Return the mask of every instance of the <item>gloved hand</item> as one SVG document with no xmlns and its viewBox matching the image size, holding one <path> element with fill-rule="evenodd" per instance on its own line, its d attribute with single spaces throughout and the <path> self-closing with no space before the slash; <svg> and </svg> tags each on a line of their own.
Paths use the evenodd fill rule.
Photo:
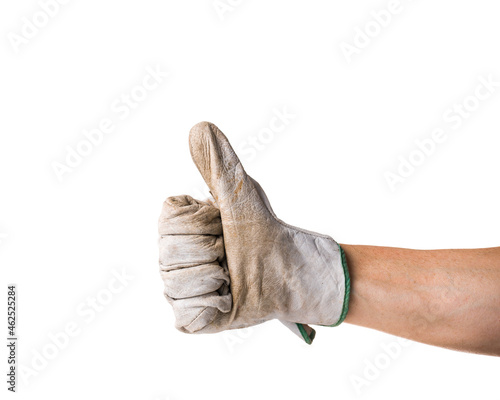
<svg viewBox="0 0 500 400">
<path fill-rule="evenodd" d="M 192 128 L 189 141 L 192 158 L 214 197 L 215 203 L 195 200 L 188 196 L 171 197 L 165 201 L 159 223 L 160 269 L 165 285 L 165 295 L 173 307 L 178 330 L 188 333 L 210 333 L 251 326 L 273 319 L 279 319 L 308 343 L 312 342 L 314 331 L 307 324 L 335 326 L 342 322 L 347 313 L 350 287 L 348 269 L 342 249 L 332 238 L 288 225 L 276 217 L 263 190 L 257 182 L 247 175 L 226 137 L 212 123 L 202 122 Z"/>
</svg>

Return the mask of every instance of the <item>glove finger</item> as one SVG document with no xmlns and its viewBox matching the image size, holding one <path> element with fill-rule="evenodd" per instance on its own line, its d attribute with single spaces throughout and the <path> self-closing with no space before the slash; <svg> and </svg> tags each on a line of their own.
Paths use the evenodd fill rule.
<svg viewBox="0 0 500 400">
<path fill-rule="evenodd" d="M 224 257 L 224 246 L 222 236 L 202 235 L 167 235 L 159 238 L 160 258 L 160 268 L 164 271 L 180 268 L 184 268 L 199 265 L 210 264 L 217 262 L 221 262 Z"/>
<path fill-rule="evenodd" d="M 194 333 L 202 329 L 213 322 L 219 313 L 227 313 L 231 310 L 232 302 L 231 294 L 227 294 L 222 296 L 216 292 L 210 294 L 183 299 L 173 301 L 167 297 L 172 304 L 176 321 L 175 325 L 177 329 L 187 333 Z"/>
<path fill-rule="evenodd" d="M 208 294 L 217 291 L 224 284 L 229 285 L 229 276 L 219 264 L 215 263 L 188 268 L 173 270 L 161 273 L 164 281 L 165 287 L 164 293 L 171 298 L 180 299 Z"/>
<path fill-rule="evenodd" d="M 232 298 L 229 288 L 230 279 L 225 261 L 224 244 L 222 234 L 222 226 L 219 209 L 210 202 L 203 202 L 188 196 L 175 196 L 167 199 L 164 203 L 159 222 L 159 231 L 161 236 L 159 241 L 161 274 L 164 280 L 165 286 L 164 295 L 173 307 L 177 329 L 187 333 L 194 333 L 206 328 L 222 313 L 227 313 L 231 310 Z"/>
<path fill-rule="evenodd" d="M 197 200 L 187 195 L 168 197 L 163 204 L 159 222 L 159 235 L 166 235 L 170 234 L 181 235 L 187 235 L 191 234 L 204 235 L 222 235 L 222 225 L 219 210 L 210 203 Z"/>
</svg>

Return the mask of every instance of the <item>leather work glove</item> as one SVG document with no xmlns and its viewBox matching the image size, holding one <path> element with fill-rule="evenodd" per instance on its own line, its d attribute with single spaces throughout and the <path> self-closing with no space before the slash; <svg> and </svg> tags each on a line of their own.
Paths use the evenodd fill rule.
<svg viewBox="0 0 500 400">
<path fill-rule="evenodd" d="M 306 324 L 333 326 L 339 325 L 347 315 L 350 287 L 349 274 L 343 251 L 332 238 L 288 225 L 276 217 L 263 190 L 257 182 L 247 175 L 228 140 L 216 126 L 202 121 L 191 129 L 189 142 L 192 158 L 216 201 L 199 201 L 187 196 L 170 197 L 164 203 L 159 223 L 160 271 L 165 284 L 164 294 L 173 308 L 176 319 L 176 328 L 185 333 L 209 333 L 252 326 L 273 319 L 279 320 L 310 344 L 316 332 Z"/>
</svg>

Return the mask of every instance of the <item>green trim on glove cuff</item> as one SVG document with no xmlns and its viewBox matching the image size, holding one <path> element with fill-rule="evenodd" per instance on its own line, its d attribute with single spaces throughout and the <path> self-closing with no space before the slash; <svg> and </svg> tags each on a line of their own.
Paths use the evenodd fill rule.
<svg viewBox="0 0 500 400">
<path fill-rule="evenodd" d="M 345 292 L 342 311 L 339 320 L 336 324 L 329 326 L 334 327 L 340 325 L 344 320 L 347 314 L 349 306 L 350 290 L 351 289 L 350 284 L 350 277 L 345 253 L 344 252 L 340 245 L 338 245 L 341 255 L 342 266 L 344 271 L 345 281 Z"/>
<path fill-rule="evenodd" d="M 335 327 L 341 324 L 344 320 L 347 314 L 349 306 L 350 290 L 350 277 L 345 254 L 342 248 L 338 245 L 340 252 L 342 265 L 344 273 L 345 281 L 345 291 L 342 311 L 340 316 L 338 322 L 332 325 L 324 325 L 322 326 Z"/>
<path fill-rule="evenodd" d="M 315 330 L 311 328 L 311 331 L 309 335 L 306 330 L 303 325 L 304 324 L 298 323 L 296 323 L 297 326 L 304 340 L 307 344 L 312 344 L 313 341 L 316 334 L 316 332 Z"/>
</svg>

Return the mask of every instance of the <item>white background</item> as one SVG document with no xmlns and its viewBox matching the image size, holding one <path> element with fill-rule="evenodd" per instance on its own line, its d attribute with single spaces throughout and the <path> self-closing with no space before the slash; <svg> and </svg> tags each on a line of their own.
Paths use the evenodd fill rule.
<svg viewBox="0 0 500 400">
<path fill-rule="evenodd" d="M 184 335 L 174 329 L 173 313 L 162 295 L 163 287 L 158 271 L 157 220 L 164 197 L 185 193 L 199 197 L 205 186 L 190 159 L 187 140 L 190 127 L 203 119 L 216 123 L 232 142 L 249 173 L 263 185 L 279 217 L 289 223 L 330 235 L 341 243 L 384 245 L 417 248 L 487 247 L 499 245 L 500 87 L 496 88 L 458 128 L 442 119 L 446 110 L 473 94 L 481 78 L 500 81 L 500 8 L 496 1 L 401 1 L 397 12 L 377 36 L 372 11 L 387 10 L 388 1 L 234 1 L 229 11 L 217 13 L 212 1 L 69 1 L 45 22 L 38 2 L 25 0 L 0 5 L 0 25 L 5 35 L 0 47 L 0 141 L 0 256 L 3 300 L 8 282 L 18 284 L 18 361 L 37 375 L 18 378 L 18 399 L 116 398 L 129 399 L 382 398 L 386 399 L 457 398 L 499 399 L 500 360 L 493 357 L 465 354 L 415 343 L 405 346 L 386 366 L 383 346 L 395 342 L 395 337 L 345 324 L 337 328 L 319 328 L 315 344 L 307 346 L 275 321 L 241 332 L 203 336 Z M 446 131 L 446 139 L 392 192 L 384 176 L 416 150 L 415 140 L 428 138 L 437 127 Z M 81 131 L 96 128 L 103 118 L 110 118 L 116 127 L 59 182 L 52 163 L 64 163 L 68 151 L 85 139 Z M 112 110 L 113 101 L 131 92 L 157 66 L 170 73 L 126 118 Z M 34 359 L 69 322 L 80 329 L 43 367 L 33 370 Z M 348 61 L 341 48 L 342 42 L 353 45 L 357 29 L 374 28 L 370 42 Z M 19 46 L 12 45 L 13 35 L 22 35 L 23 25 L 37 16 L 45 26 Z M 261 131 L 269 126 L 275 111 L 284 108 L 295 117 L 279 132 Z M 109 300 L 103 291 L 123 268 L 133 279 Z M 87 299 L 98 296 L 110 302 L 88 323 L 82 313 Z M 378 361 L 385 369 L 367 376 L 366 365 Z M 372 379 L 358 391 L 352 377 Z M 2 345 L 2 373 L 6 372 L 6 346 Z"/>
</svg>

